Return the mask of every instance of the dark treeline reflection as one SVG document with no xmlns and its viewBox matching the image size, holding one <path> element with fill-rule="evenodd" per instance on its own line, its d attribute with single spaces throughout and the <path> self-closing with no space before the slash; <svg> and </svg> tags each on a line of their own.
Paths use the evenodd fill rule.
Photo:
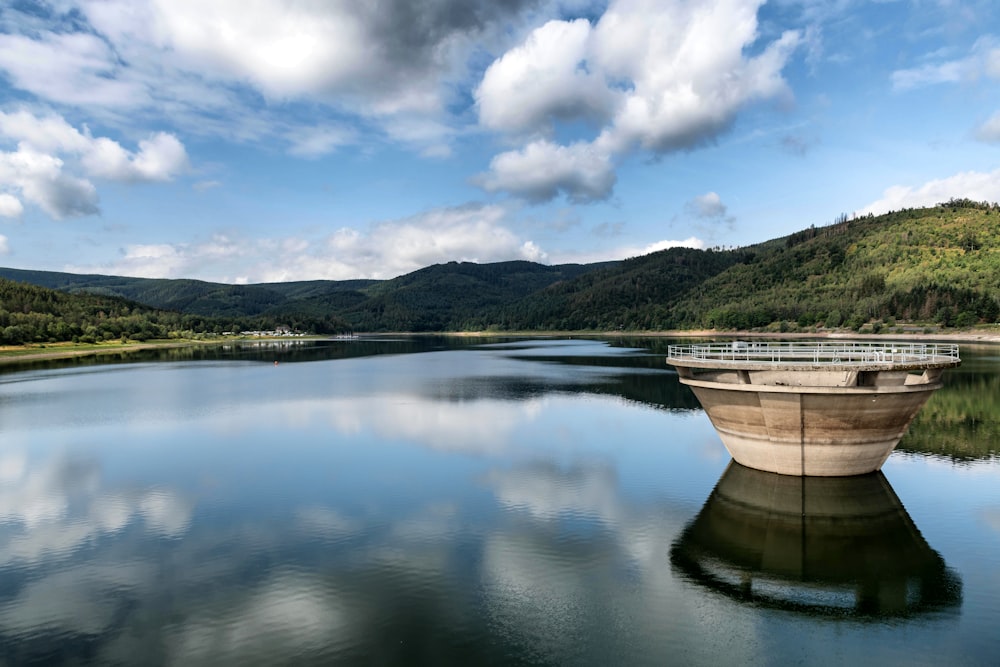
<svg viewBox="0 0 1000 667">
<path fill-rule="evenodd" d="M 1000 454 L 1000 375 L 997 371 L 997 359 L 972 350 L 962 349 L 963 362 L 961 367 L 950 370 L 943 375 L 944 386 L 933 395 L 912 423 L 907 434 L 900 443 L 899 449 L 910 452 L 940 455 L 960 461 L 994 458 Z"/>
<path fill-rule="evenodd" d="M 456 337 L 423 336 L 419 337 L 369 338 L 318 340 L 243 340 L 230 343 L 197 344 L 178 347 L 150 348 L 124 351 L 66 359 L 43 360 L 0 367 L 0 373 L 20 372 L 24 370 L 49 369 L 129 363 L 230 360 L 268 363 L 309 362 L 390 354 L 406 354 L 444 349 L 455 349 L 471 345 L 475 341 Z"/>
<path fill-rule="evenodd" d="M 276 361 L 284 363 L 311 362 L 394 354 L 409 354 L 435 351 L 468 349 L 502 344 L 506 349 L 517 350 L 519 338 L 503 337 L 423 335 L 415 336 L 396 336 L 374 336 L 338 339 L 307 339 L 239 340 L 228 343 L 195 344 L 183 346 L 127 350 L 70 358 L 30 361 L 0 367 L 0 373 L 20 372 L 26 370 L 50 369 L 102 365 L 106 364 L 221 360 L 272 363 Z M 578 358 L 589 365 L 622 365 L 592 356 Z M 656 360 L 650 359 L 645 366 L 665 369 L 664 355 L 657 355 Z M 525 341 L 524 350 L 531 346 Z M 630 366 L 638 365 L 633 361 Z"/>
<path fill-rule="evenodd" d="M 752 604 L 812 614 L 874 619 L 912 616 L 941 611 L 957 611 L 962 603 L 961 579 L 925 541 L 881 472 L 863 476 L 843 478 L 792 477 L 757 471 L 732 462 L 700 512 L 671 547 L 671 564 L 688 580 L 732 598 Z"/>
<path fill-rule="evenodd" d="M 67 359 L 45 360 L 0 368 L 0 372 L 90 367 L 113 364 L 169 362 L 244 362 L 274 364 L 316 362 L 386 355 L 400 355 L 459 350 L 477 350 L 490 351 L 527 362 L 599 369 L 606 372 L 555 382 L 550 377 L 543 382 L 529 372 L 522 378 L 477 378 L 472 382 L 462 379 L 440 389 L 439 398 L 458 400 L 489 398 L 521 400 L 550 392 L 584 392 L 607 395 L 619 395 L 628 400 L 668 410 L 697 410 L 700 405 L 689 390 L 678 382 L 675 373 L 665 364 L 665 355 L 638 348 L 625 347 L 621 340 L 611 345 L 617 352 L 609 355 L 593 353 L 596 346 L 608 350 L 608 341 L 588 339 L 528 339 L 504 337 L 422 336 L 378 336 L 347 339 L 236 341 L 232 343 L 138 350 Z"/>
<path fill-rule="evenodd" d="M 489 397 L 515 401 L 557 390 L 620 396 L 631 401 L 667 410 L 700 410 L 700 405 L 689 389 L 680 384 L 672 370 L 665 363 L 667 347 L 677 339 L 648 337 L 549 339 L 543 338 L 422 335 L 417 336 L 374 336 L 349 339 L 250 341 L 160 349 L 148 349 L 79 358 L 43 361 L 0 367 L 0 374 L 26 370 L 70 368 L 108 364 L 207 361 L 303 363 L 386 355 L 397 355 L 454 350 L 490 350 L 524 361 L 604 370 L 609 372 L 568 380 L 563 385 L 550 379 L 541 384 L 531 377 L 459 384 L 441 389 L 443 398 L 466 400 L 486 397 L 481 386 L 489 386 Z M 897 448 L 905 452 L 943 456 L 960 462 L 993 458 L 1000 454 L 1000 376 L 995 349 L 981 346 L 962 348 L 963 365 L 944 374 L 944 387 L 933 395 L 918 415 Z M 611 353 L 594 354 L 594 346 L 615 351 Z"/>
</svg>

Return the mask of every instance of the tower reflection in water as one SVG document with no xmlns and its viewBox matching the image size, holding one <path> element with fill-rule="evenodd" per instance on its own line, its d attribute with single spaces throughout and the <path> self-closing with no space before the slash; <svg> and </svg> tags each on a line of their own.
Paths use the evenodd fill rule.
<svg viewBox="0 0 1000 667">
<path fill-rule="evenodd" d="M 959 609 L 962 596 L 960 578 L 925 541 L 881 472 L 861 476 L 833 478 L 788 476 L 759 471 L 731 462 L 696 518 L 686 528 L 671 547 L 671 565 L 687 579 L 712 590 L 756 605 L 823 615 L 865 618 L 904 617 Z"/>
</svg>

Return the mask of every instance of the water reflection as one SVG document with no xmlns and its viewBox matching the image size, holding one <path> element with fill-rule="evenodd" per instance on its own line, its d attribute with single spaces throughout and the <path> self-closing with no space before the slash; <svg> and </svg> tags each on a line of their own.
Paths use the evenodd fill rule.
<svg viewBox="0 0 1000 667">
<path fill-rule="evenodd" d="M 977 357 L 963 349 L 963 366 L 942 375 L 944 386 L 930 398 L 924 408 L 919 412 L 899 445 L 901 451 L 946 457 L 957 462 L 968 462 L 1000 457 L 1000 374 L 991 371 L 985 362 L 991 358 Z"/>
<path fill-rule="evenodd" d="M 26 452 L 8 451 L 0 457 L 0 566 L 33 564 L 48 558 L 63 558 L 103 537 L 121 532 L 138 520 L 149 533 L 164 537 L 175 537 L 184 533 L 190 520 L 191 507 L 189 501 L 173 491 L 151 488 L 142 490 L 106 488 L 101 478 L 100 464 L 92 459 L 59 454 L 46 459 L 32 461 Z"/>
<path fill-rule="evenodd" d="M 663 355 L 638 347 L 610 347 L 607 341 L 579 339 L 568 340 L 425 336 L 409 338 L 374 337 L 345 340 L 304 340 L 277 342 L 242 342 L 229 344 L 160 349 L 145 349 L 87 357 L 40 361 L 0 367 L 0 385 L 45 377 L 91 374 L 101 378 L 113 364 L 134 369 L 137 365 L 171 361 L 171 367 L 226 368 L 249 365 L 264 368 L 279 362 L 283 370 L 289 365 L 304 366 L 309 362 L 339 362 L 334 377 L 350 394 L 367 393 L 372 379 L 344 376 L 348 369 L 366 366 L 372 357 L 380 357 L 379 366 L 393 371 L 391 378 L 394 388 L 402 384 L 416 386 L 436 400 L 465 401 L 486 398 L 517 400 L 554 392 L 617 395 L 634 402 L 675 411 L 700 411 L 700 405 L 688 388 L 677 382 L 675 373 L 666 366 Z M 23 388 L 16 394 L 0 391 L 0 404 L 26 401 Z M 257 389 L 256 398 L 271 400 L 276 392 L 264 395 Z M 455 352 L 463 352 L 463 363 L 455 364 Z M 435 382 L 426 382 L 423 373 L 429 369 Z M 277 375 L 269 372 L 267 384 L 273 384 Z M 287 394 L 288 387 L 280 387 L 282 396 Z M 391 374 L 376 374 L 375 380 Z"/>
<path fill-rule="evenodd" d="M 671 549 L 671 564 L 690 581 L 753 605 L 817 614 L 863 618 L 903 617 L 938 611 L 957 610 L 962 601 L 961 582 L 957 574 L 947 567 L 941 556 L 926 543 L 882 473 L 846 478 L 793 477 L 752 470 L 732 461 L 696 518 L 688 525 Z"/>
<path fill-rule="evenodd" d="M 732 470 L 719 479 L 729 457 L 687 388 L 649 352 L 578 340 L 501 344 L 421 340 L 300 344 L 285 350 L 221 350 L 161 363 L 53 368 L 0 376 L 0 664 L 44 664 L 779 664 L 878 655 L 894 665 L 915 654 L 966 664 L 995 657 L 997 528 L 1000 503 L 991 462 L 958 477 L 952 469 L 911 456 L 889 473 L 899 489 L 934 487 L 941 495 L 911 502 L 909 510 L 960 577 L 925 543 L 881 475 L 828 494 L 792 479 Z M 830 609 L 845 617 L 887 617 L 893 630 L 824 622 Z M 896 617 L 959 608 L 964 612 L 941 623 L 891 623 Z M 769 608 L 816 611 L 813 615 L 776 613 Z M 713 483 L 719 486 L 691 524 Z"/>
</svg>

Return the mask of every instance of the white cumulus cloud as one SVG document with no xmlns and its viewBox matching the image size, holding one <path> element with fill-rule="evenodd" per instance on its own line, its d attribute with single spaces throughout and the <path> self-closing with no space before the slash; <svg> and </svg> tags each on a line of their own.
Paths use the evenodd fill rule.
<svg viewBox="0 0 1000 667">
<path fill-rule="evenodd" d="M 124 248 L 120 259 L 108 264 L 65 267 L 68 271 L 84 273 L 93 272 L 157 278 L 193 278 L 230 283 L 251 283 L 314 279 L 392 278 L 436 263 L 467 261 L 482 263 L 520 259 L 539 262 L 547 260 L 547 255 L 538 245 L 511 230 L 507 210 L 499 205 L 471 205 L 434 209 L 409 217 L 375 223 L 365 230 L 343 228 L 323 237 L 289 237 L 252 240 L 221 234 L 199 243 L 130 245 Z"/>
<path fill-rule="evenodd" d="M 695 197 L 685 203 L 685 213 L 694 220 L 697 227 L 711 236 L 714 235 L 713 227 L 724 226 L 731 226 L 735 221 L 735 217 L 728 213 L 728 208 L 716 192 L 712 191 Z"/>
<path fill-rule="evenodd" d="M 410 0 L 372 0 L 365 2 L 319 2 L 315 0 L 68 0 L 46 3 L 47 20 L 21 7 L 5 12 L 0 44 L 0 74 L 14 87 L 49 103 L 81 107 L 103 118 L 127 124 L 138 112 L 168 122 L 189 132 L 245 140 L 280 138 L 292 153 L 311 157 L 336 147 L 340 143 L 330 132 L 303 143 L 297 119 L 303 109 L 320 107 L 349 122 L 357 122 L 407 144 L 407 138 L 394 135 L 395 129 L 414 123 L 453 123 L 448 106 L 465 98 L 457 92 L 467 85 L 472 58 L 499 47 L 544 0 L 437 0 L 415 3 Z M 416 148 L 442 154 L 447 150 L 439 138 Z"/>
<path fill-rule="evenodd" d="M 912 186 L 896 185 L 886 189 L 881 198 L 857 211 L 854 215 L 880 214 L 893 210 L 931 206 L 955 198 L 966 198 L 976 201 L 986 201 L 995 202 L 1000 201 L 1000 168 L 991 172 L 980 172 L 972 171 L 959 173 L 945 178 L 932 180 L 916 187 Z"/>
<path fill-rule="evenodd" d="M 91 140 L 71 125 L 62 117 L 55 114 L 37 115 L 26 110 L 19 110 L 9 113 L 0 111 L 0 137 L 30 146 L 36 150 L 48 153 L 63 152 L 79 153 L 87 150 Z"/>
<path fill-rule="evenodd" d="M 0 217 L 16 218 L 22 215 L 23 211 L 23 205 L 17 198 L 12 195 L 4 193 L 0 193 Z"/>
<path fill-rule="evenodd" d="M 376 223 L 364 231 L 344 228 L 320 240 L 311 242 L 287 240 L 275 246 L 272 257 L 263 257 L 259 265 L 263 281 L 294 280 L 301 276 L 341 279 L 362 277 L 384 279 L 404 274 L 432 264 L 453 261 L 490 262 L 516 258 L 534 261 L 546 259 L 544 253 L 530 241 L 521 238 L 506 225 L 506 210 L 498 206 L 467 205 L 430 210 L 410 217 Z"/>
<path fill-rule="evenodd" d="M 758 40 L 757 11 L 763 0 L 717 0 L 695 3 L 678 0 L 613 0 L 595 25 L 583 20 L 551 21 L 533 32 L 522 45 L 512 49 L 491 64 L 476 92 L 481 125 L 519 135 L 550 134 L 553 121 L 600 121 L 600 132 L 591 139 L 560 145 L 534 138 L 524 148 L 499 154 L 491 163 L 489 172 L 480 176 L 479 183 L 489 190 L 503 190 L 535 202 L 565 194 L 571 201 L 590 201 L 607 197 L 613 188 L 615 159 L 636 149 L 656 154 L 693 149 L 713 141 L 732 125 L 740 111 L 755 101 L 791 97 L 780 71 L 803 39 L 799 32 L 787 31 L 753 56 L 747 50 Z"/>
<path fill-rule="evenodd" d="M 537 140 L 518 150 L 501 153 L 492 159 L 489 173 L 480 176 L 479 181 L 486 190 L 511 192 L 530 201 L 539 202 L 549 200 L 563 192 L 572 202 L 585 202 L 606 199 L 611 193 L 616 180 L 614 168 L 609 154 L 588 143 L 580 143 L 564 146 L 545 140 Z"/>
<path fill-rule="evenodd" d="M 587 60 L 587 48 L 591 33 L 590 23 L 585 18 L 572 21 L 550 21 L 534 31 L 522 45 L 507 52 L 487 69 L 475 93 L 481 123 L 489 128 L 512 132 L 536 132 L 554 119 L 589 117 L 604 121 L 612 111 L 616 95 L 599 73 L 593 73 L 581 64 Z"/>
<path fill-rule="evenodd" d="M 28 147 L 23 147 L 13 152 L 0 152 L 0 186 L 16 189 L 26 201 L 37 205 L 51 217 L 57 219 L 94 214 L 99 211 L 96 188 L 89 181 L 64 172 L 64 161 L 57 157 L 38 152 Z"/>
<path fill-rule="evenodd" d="M 552 262 L 557 264 L 568 263 L 587 264 L 600 262 L 620 260 L 624 258 L 638 257 L 675 247 L 698 249 L 705 249 L 706 243 L 695 235 L 682 240 L 665 239 L 644 245 L 623 245 L 588 251 L 567 251 L 551 254 L 550 258 Z"/>
<path fill-rule="evenodd" d="M 717 193 L 713 192 L 709 192 L 691 199 L 687 206 L 691 213 L 699 218 L 719 218 L 726 216 L 727 208 Z"/>
<path fill-rule="evenodd" d="M 36 115 L 26 109 L 8 113 L 0 111 L 0 143 L 16 143 L 15 150 L 0 153 L 0 187 L 20 194 L 24 200 L 37 205 L 50 216 L 56 219 L 95 214 L 99 212 L 97 189 L 88 178 L 96 178 L 122 182 L 145 182 L 168 181 L 188 168 L 188 158 L 185 148 L 175 136 L 161 132 L 138 142 L 138 151 L 129 151 L 110 138 L 92 136 L 88 130 L 79 131 L 57 114 Z M 6 210 L 17 210 L 12 202 L 21 202 L 8 192 L 9 199 L 0 201 L 0 216 Z"/>
<path fill-rule="evenodd" d="M 623 0 L 613 4 L 593 29 L 596 57 L 610 77 L 631 81 L 633 86 L 604 138 L 620 151 L 637 144 L 656 153 L 693 148 L 711 141 L 731 125 L 739 111 L 749 102 L 790 94 L 780 71 L 802 38 L 798 32 L 786 32 L 757 55 L 748 57 L 746 50 L 758 38 L 756 13 L 761 0 L 718 0 L 709 3 L 659 2 L 652 0 Z"/>
<path fill-rule="evenodd" d="M 92 140 L 81 160 L 86 171 L 96 177 L 125 182 L 154 181 L 167 181 L 187 167 L 188 161 L 186 152 L 180 141 L 172 135 L 161 132 L 139 142 L 139 151 L 135 153 L 128 151 L 116 142 L 107 138 L 100 138 Z"/>
</svg>

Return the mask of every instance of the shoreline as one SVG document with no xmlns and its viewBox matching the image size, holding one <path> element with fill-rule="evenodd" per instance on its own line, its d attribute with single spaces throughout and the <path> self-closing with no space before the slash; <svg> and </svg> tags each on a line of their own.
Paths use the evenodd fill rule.
<svg viewBox="0 0 1000 667">
<path fill-rule="evenodd" d="M 357 337 L 397 335 L 439 335 L 463 337 L 586 337 L 609 338 L 621 337 L 648 338 L 714 338 L 737 339 L 795 339 L 804 338 L 866 340 L 921 340 L 993 345 L 1000 344 L 1000 327 L 996 332 L 967 331 L 929 334 L 924 333 L 862 334 L 854 332 L 827 332 L 795 333 L 698 330 L 672 331 L 638 331 L 634 332 L 614 331 L 600 332 L 586 331 L 508 332 L 478 331 L 474 332 L 403 332 L 368 334 L 359 334 Z M 0 349 L 0 365 L 5 366 L 31 362 L 78 358 L 152 349 L 168 349 L 195 346 L 206 346 L 237 342 L 233 340 L 215 340 L 211 341 L 186 340 L 173 342 L 118 344 L 82 349 L 60 350 L 56 347 L 46 348 L 42 351 L 28 351 L 24 348 Z M 309 340 L 327 340 L 322 337 L 310 337 Z M 285 340 L 280 337 L 267 340 Z M 33 350 L 42 350 L 42 348 L 27 348 Z"/>
<path fill-rule="evenodd" d="M 795 339 L 808 338 L 862 340 L 915 340 L 938 341 L 965 343 L 1000 344 L 1000 325 L 995 332 L 960 331 L 945 333 L 861 333 L 844 331 L 814 332 L 760 332 L 701 330 L 663 331 L 542 331 L 526 332 L 522 331 L 508 332 L 481 331 L 471 332 L 445 332 L 376 334 L 371 335 L 447 335 L 463 337 L 515 336 L 532 337 L 579 337 L 690 338 L 762 339 Z"/>
</svg>

